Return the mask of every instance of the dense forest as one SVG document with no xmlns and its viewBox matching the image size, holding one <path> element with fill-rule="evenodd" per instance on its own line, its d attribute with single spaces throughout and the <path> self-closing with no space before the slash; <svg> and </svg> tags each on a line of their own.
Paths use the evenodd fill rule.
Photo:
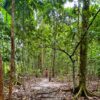
<svg viewBox="0 0 100 100">
<path fill-rule="evenodd" d="M 100 0 L 0 0 L 0 100 L 100 100 Z"/>
</svg>

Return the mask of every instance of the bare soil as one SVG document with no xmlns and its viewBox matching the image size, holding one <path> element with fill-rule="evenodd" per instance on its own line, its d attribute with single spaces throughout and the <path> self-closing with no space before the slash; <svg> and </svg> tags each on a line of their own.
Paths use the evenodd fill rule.
<svg viewBox="0 0 100 100">
<path fill-rule="evenodd" d="M 32 78 L 32 77 L 30 78 L 23 78 L 23 82 L 22 80 L 21 84 L 16 84 L 13 88 L 13 93 L 12 100 L 72 100 L 73 96 L 71 89 L 72 89 L 72 82 L 67 80 L 65 81 L 60 81 L 56 79 L 52 79 L 49 83 L 49 80 L 46 78 L 34 78 L 36 77 Z M 95 81 L 97 80 L 88 82 L 87 86 L 89 90 L 96 94 L 100 96 L 100 84 L 98 82 L 100 81 Z M 5 100 L 7 100 L 8 92 L 7 86 L 5 89 L 5 98 L 6 96 Z M 98 97 L 90 97 L 90 99 L 88 100 L 100 100 L 100 98 Z M 81 97 L 77 100 L 87 100 L 86 98 L 82 97 Z"/>
</svg>

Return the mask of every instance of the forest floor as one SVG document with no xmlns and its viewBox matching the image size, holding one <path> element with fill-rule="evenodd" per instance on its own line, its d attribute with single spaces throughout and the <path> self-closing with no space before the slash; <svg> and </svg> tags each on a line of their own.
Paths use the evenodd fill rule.
<svg viewBox="0 0 100 100">
<path fill-rule="evenodd" d="M 67 81 L 68 82 L 64 81 L 59 81 L 56 79 L 52 79 L 49 83 L 49 79 L 45 78 L 24 78 L 23 82 L 20 84 L 16 84 L 13 89 L 13 100 L 72 100 L 73 95 L 71 90 L 72 88 L 72 83 L 70 80 L 69 82 Z M 98 89 L 100 86 L 100 84 L 96 81 L 92 81 L 91 84 L 89 82 L 88 89 L 91 90 L 93 92 L 94 92 L 99 95 L 100 93 L 100 89 Z M 91 97 L 90 100 L 100 100 L 100 98 L 95 97 Z M 77 100 L 88 100 L 83 97 L 81 97 Z M 5 95 L 6 93 L 6 97 L 7 97 L 8 93 L 6 89 Z M 6 98 L 4 99 L 7 100 Z"/>
</svg>

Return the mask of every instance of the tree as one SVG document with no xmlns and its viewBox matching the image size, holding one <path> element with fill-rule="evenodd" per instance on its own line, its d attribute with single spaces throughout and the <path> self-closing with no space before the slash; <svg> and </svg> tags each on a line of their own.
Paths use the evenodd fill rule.
<svg viewBox="0 0 100 100">
<path fill-rule="evenodd" d="M 88 33 L 87 35 L 88 31 L 87 29 L 89 25 L 89 14 L 88 16 L 89 12 L 89 8 L 90 0 L 85 0 L 83 1 L 82 16 L 82 26 L 81 39 L 82 39 L 80 43 L 80 60 L 79 75 L 79 81 L 78 92 L 76 96 L 75 97 L 76 99 L 79 95 L 83 95 L 87 97 L 88 99 L 88 95 L 89 95 L 91 94 L 87 91 L 86 86 L 86 76 L 87 68 L 86 70 L 87 64 L 87 55 L 88 43 L 88 39 L 87 41 L 88 37 Z M 86 32 L 86 35 L 85 35 L 83 40 L 82 38 L 84 34 L 84 32 Z"/>
<path fill-rule="evenodd" d="M 63 8 L 63 3 L 67 2 L 66 1 L 66 0 L 55 0 L 20 0 L 15 0 L 16 6 L 16 10 L 15 14 L 16 14 L 15 20 L 16 26 L 15 28 L 17 33 L 14 37 L 14 16 L 12 16 L 13 21 L 8 19 L 12 26 L 10 30 L 11 30 L 11 57 L 10 76 L 10 86 L 9 90 L 10 95 L 8 96 L 11 96 L 12 89 L 14 76 L 13 77 L 15 70 L 14 64 L 14 60 L 16 60 L 17 68 L 17 74 L 19 74 L 19 69 L 21 69 L 20 73 L 23 74 L 27 72 L 29 74 L 33 74 L 33 70 L 35 70 L 38 64 L 41 70 L 42 70 L 43 67 L 51 67 L 49 68 L 53 71 L 49 70 L 53 73 L 53 76 L 55 76 L 57 71 L 64 69 L 64 72 L 68 72 L 72 78 L 70 71 L 74 70 L 73 71 L 73 86 L 74 90 L 78 93 L 74 96 L 77 98 L 80 94 L 85 96 L 89 94 L 86 88 L 86 67 L 90 68 L 87 65 L 87 56 L 88 42 L 87 40 L 89 32 L 93 30 L 96 35 L 94 29 L 89 30 L 89 26 L 90 27 L 92 23 L 88 24 L 89 20 L 90 20 L 88 14 L 90 9 L 89 8 L 89 4 L 86 3 L 90 0 L 86 0 L 82 2 L 79 0 L 77 1 L 80 1 L 80 5 L 84 3 L 83 8 L 77 9 L 77 3 L 75 7 L 69 8 Z M 9 59 L 10 52 L 8 52 L 10 41 L 6 40 L 5 37 L 6 36 L 10 39 L 10 35 L 7 34 L 10 33 L 5 27 L 3 30 L 5 34 L 0 35 L 0 40 L 3 44 L 2 48 L 4 50 L 2 54 L 3 61 L 5 64 L 6 60 L 3 58 L 8 57 L 8 61 L 10 60 Z M 80 76 L 78 89 L 76 88 L 75 90 L 75 78 L 76 70 L 75 70 L 79 63 L 76 64 L 77 60 L 75 56 L 77 55 L 79 58 L 79 51 L 77 50 L 80 45 L 80 74 Z M 5 2 L 7 2 L 5 6 L 7 11 L 11 17 L 11 1 L 9 0 L 5 0 Z M 14 44 L 14 39 L 15 37 L 16 49 L 16 59 L 14 56 L 15 51 Z M 51 52 L 52 54 L 52 66 L 50 65 L 51 57 Z M 77 10 L 80 10 L 79 13 L 78 18 L 77 17 Z M 63 51 L 66 55 L 61 54 L 59 51 Z M 81 20 L 81 9 L 82 11 L 82 20 Z M 96 49 L 97 44 L 93 47 Z M 9 55 L 7 56 L 7 54 L 5 55 L 6 51 Z M 97 19 L 98 24 L 95 22 L 98 26 L 99 22 Z M 48 48 L 45 49 L 46 45 Z M 71 65 L 73 69 L 70 68 Z M 82 21 L 82 25 L 81 27 L 81 22 Z M 77 29 L 77 24 L 78 24 L 78 28 Z M 13 9 L 14 5 L 12 5 Z M 74 8 L 74 12 L 73 14 L 73 10 Z M 96 8 L 94 12 L 96 12 Z M 4 19 L 5 21 L 5 17 L 4 15 Z M 8 23 L 6 26 L 8 27 Z M 82 29 L 78 29 L 82 27 Z M 95 35 L 91 33 L 93 36 Z M 36 58 L 38 58 L 38 62 L 37 60 Z M 99 34 L 98 36 L 95 37 L 99 37 Z M 98 58 L 94 59 L 97 60 Z M 91 51 L 88 52 L 91 53 Z M 81 32 L 81 37 L 80 35 Z M 90 55 L 89 58 L 91 57 Z M 70 70 L 67 69 L 69 68 Z M 38 72 L 37 70 L 36 73 Z M 78 19 L 78 23 L 77 22 Z"/>
<path fill-rule="evenodd" d="M 2 62 L 2 58 L 0 53 L 0 100 L 4 100 L 4 99 L 3 86 L 3 75 Z"/>
<path fill-rule="evenodd" d="M 12 0 L 12 10 L 11 23 L 11 55 L 10 68 L 9 77 L 10 75 L 9 89 L 9 100 L 12 100 L 12 89 L 14 80 L 15 72 L 15 60 L 14 62 L 15 58 L 15 50 L 14 37 L 14 12 L 15 0 Z"/>
<path fill-rule="evenodd" d="M 80 88 L 82 88 L 82 92 L 83 90 L 85 94 L 86 88 L 86 73 L 87 59 L 87 55 L 88 43 L 87 38 L 88 40 L 88 36 L 87 34 L 81 42 L 80 45 L 80 73 L 79 84 Z M 88 18 L 89 10 L 89 6 L 90 0 L 84 0 L 83 2 L 82 17 L 82 29 L 81 38 L 83 35 L 84 31 L 88 31 L 85 29 L 87 29 L 89 21 L 89 16 Z"/>
<path fill-rule="evenodd" d="M 2 66 L 3 68 L 2 64 L 2 60 L 1 51 L 0 53 L 0 100 L 4 100 L 3 85 L 3 69 Z M 1 15 L 0 18 L 0 24 L 3 22 L 2 17 Z M 1 11 L 1 6 L 0 9 L 0 14 L 2 14 Z M 0 5 L 2 2 L 1 1 L 3 0 L 0 0 Z M 0 32 L 2 32 L 1 30 Z M 1 26 L 0 25 L 0 27 L 1 27 Z"/>
</svg>

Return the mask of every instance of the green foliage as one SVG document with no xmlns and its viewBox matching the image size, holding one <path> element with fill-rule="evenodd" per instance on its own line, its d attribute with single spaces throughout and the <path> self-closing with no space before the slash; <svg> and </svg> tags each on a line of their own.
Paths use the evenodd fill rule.
<svg viewBox="0 0 100 100">
<path fill-rule="evenodd" d="M 66 71 L 65 68 L 61 68 L 63 69 L 60 69 L 60 75 L 62 75 L 62 76 L 66 75 Z"/>
<path fill-rule="evenodd" d="M 66 0 L 15 0 L 15 8 L 16 6 L 15 13 L 15 47 L 16 47 L 15 51 L 16 55 L 15 57 L 16 63 L 18 67 L 16 67 L 18 73 L 23 73 L 27 72 L 35 74 L 37 76 L 41 76 L 41 70 L 36 68 L 40 64 L 39 59 L 41 63 L 41 52 L 43 47 L 43 53 L 44 61 L 42 67 L 46 67 L 51 68 L 52 66 L 52 49 L 54 46 L 54 42 L 56 49 L 60 48 L 66 51 L 70 54 L 71 54 L 76 45 L 80 40 L 80 35 L 78 32 L 78 12 L 80 17 L 79 22 L 79 30 L 81 34 L 81 17 L 82 11 L 81 13 L 82 8 L 80 8 L 80 14 L 78 11 L 77 13 L 78 9 L 77 5 L 72 7 L 71 9 L 70 7 L 64 8 L 63 4 L 67 1 Z M 0 47 L 3 57 L 3 62 L 9 66 L 8 62 L 10 61 L 10 56 L 11 52 L 10 47 L 10 42 L 11 22 L 11 0 L 4 0 L 2 8 L 0 14 Z M 100 55 L 100 45 L 99 47 L 100 41 L 100 13 L 99 13 L 89 31 L 89 35 L 88 39 L 89 41 L 88 62 L 88 69 L 90 70 L 95 70 L 94 74 L 95 73 L 97 73 L 98 66 L 100 66 L 99 60 L 100 58 L 99 53 Z M 64 53 L 57 51 L 56 52 L 56 70 L 63 76 L 68 71 L 66 70 L 71 71 L 71 67 L 64 67 L 67 66 L 71 66 L 71 63 L 69 59 Z M 99 7 L 97 1 L 92 4 L 91 2 L 90 9 L 90 13 L 88 14 L 90 17 L 89 23 L 91 20 L 95 14 Z M 79 57 L 79 53 L 77 50 L 77 54 Z M 68 1 L 73 2 L 73 0 L 68 0 Z M 95 69 L 93 69 L 94 67 L 96 65 Z M 6 73 L 6 68 L 5 71 Z"/>
<path fill-rule="evenodd" d="M 36 77 L 40 77 L 41 75 L 41 70 L 39 69 L 33 69 L 33 73 Z"/>
</svg>

